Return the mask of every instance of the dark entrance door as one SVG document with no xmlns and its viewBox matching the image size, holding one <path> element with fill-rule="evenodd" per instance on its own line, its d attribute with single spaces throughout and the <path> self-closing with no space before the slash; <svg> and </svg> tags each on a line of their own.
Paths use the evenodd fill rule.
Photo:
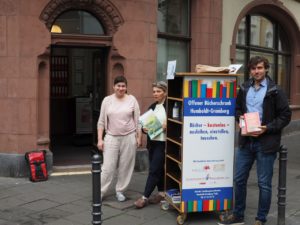
<svg viewBox="0 0 300 225">
<path fill-rule="evenodd" d="M 54 166 L 89 164 L 92 149 L 97 137 L 96 125 L 99 114 L 99 110 L 101 102 L 105 94 L 106 48 L 83 47 L 52 46 L 51 55 L 50 102 L 50 125 L 51 149 L 53 153 L 53 162 Z"/>
</svg>

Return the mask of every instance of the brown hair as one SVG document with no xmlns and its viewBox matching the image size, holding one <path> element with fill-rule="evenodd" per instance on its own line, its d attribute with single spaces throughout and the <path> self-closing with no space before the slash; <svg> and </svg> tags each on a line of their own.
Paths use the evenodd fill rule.
<svg viewBox="0 0 300 225">
<path fill-rule="evenodd" d="M 265 69 L 269 69 L 270 65 L 268 59 L 262 56 L 255 56 L 251 58 L 248 63 L 248 67 L 249 71 L 253 66 L 255 66 L 260 63 L 263 62 L 264 64 Z"/>
<path fill-rule="evenodd" d="M 119 76 L 115 77 L 114 81 L 114 85 L 116 85 L 118 83 L 125 83 L 127 87 L 127 79 L 122 75 Z"/>
</svg>

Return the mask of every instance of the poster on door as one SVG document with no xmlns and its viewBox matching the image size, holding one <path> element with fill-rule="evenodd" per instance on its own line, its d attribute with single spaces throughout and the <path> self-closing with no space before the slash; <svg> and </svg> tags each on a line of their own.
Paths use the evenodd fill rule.
<svg viewBox="0 0 300 225">
<path fill-rule="evenodd" d="M 182 179 L 182 207 L 186 207 L 197 208 L 197 211 L 202 211 L 225 210 L 231 208 L 233 195 L 233 162 L 234 156 L 235 114 L 236 81 L 235 77 L 201 77 L 197 79 L 190 77 L 185 78 L 184 83 L 184 103 L 183 119 L 184 123 L 183 136 L 183 156 Z"/>
</svg>

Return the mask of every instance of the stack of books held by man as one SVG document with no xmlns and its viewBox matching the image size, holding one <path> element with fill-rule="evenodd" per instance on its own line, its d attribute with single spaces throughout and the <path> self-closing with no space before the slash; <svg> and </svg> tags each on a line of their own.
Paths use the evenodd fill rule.
<svg viewBox="0 0 300 225">
<path fill-rule="evenodd" d="M 181 195 L 179 190 L 177 189 L 170 189 L 166 191 L 166 199 L 167 199 L 174 204 L 179 204 L 181 201 Z"/>
<path fill-rule="evenodd" d="M 250 113 L 245 113 L 241 119 L 240 117 L 239 125 L 241 129 L 241 134 L 244 136 L 250 136 L 254 133 L 262 130 L 259 128 L 261 125 L 259 114 L 258 112 L 248 112 Z"/>
</svg>

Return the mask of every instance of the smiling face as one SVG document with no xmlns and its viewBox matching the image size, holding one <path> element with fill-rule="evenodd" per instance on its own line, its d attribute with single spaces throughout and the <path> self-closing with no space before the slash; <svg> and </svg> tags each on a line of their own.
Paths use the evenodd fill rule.
<svg viewBox="0 0 300 225">
<path fill-rule="evenodd" d="M 268 71 L 265 67 L 264 62 L 261 62 L 254 65 L 250 68 L 250 73 L 253 78 L 254 79 L 256 84 L 257 84 L 261 83 L 264 79 L 266 75 L 267 70 Z"/>
<path fill-rule="evenodd" d="M 113 86 L 114 92 L 116 96 L 116 97 L 121 98 L 125 96 L 127 90 L 127 86 L 125 82 L 119 82 L 117 83 Z"/>
<path fill-rule="evenodd" d="M 156 101 L 160 104 L 163 103 L 166 96 L 166 92 L 162 89 L 157 87 L 153 87 L 153 96 L 155 100 Z"/>
</svg>

